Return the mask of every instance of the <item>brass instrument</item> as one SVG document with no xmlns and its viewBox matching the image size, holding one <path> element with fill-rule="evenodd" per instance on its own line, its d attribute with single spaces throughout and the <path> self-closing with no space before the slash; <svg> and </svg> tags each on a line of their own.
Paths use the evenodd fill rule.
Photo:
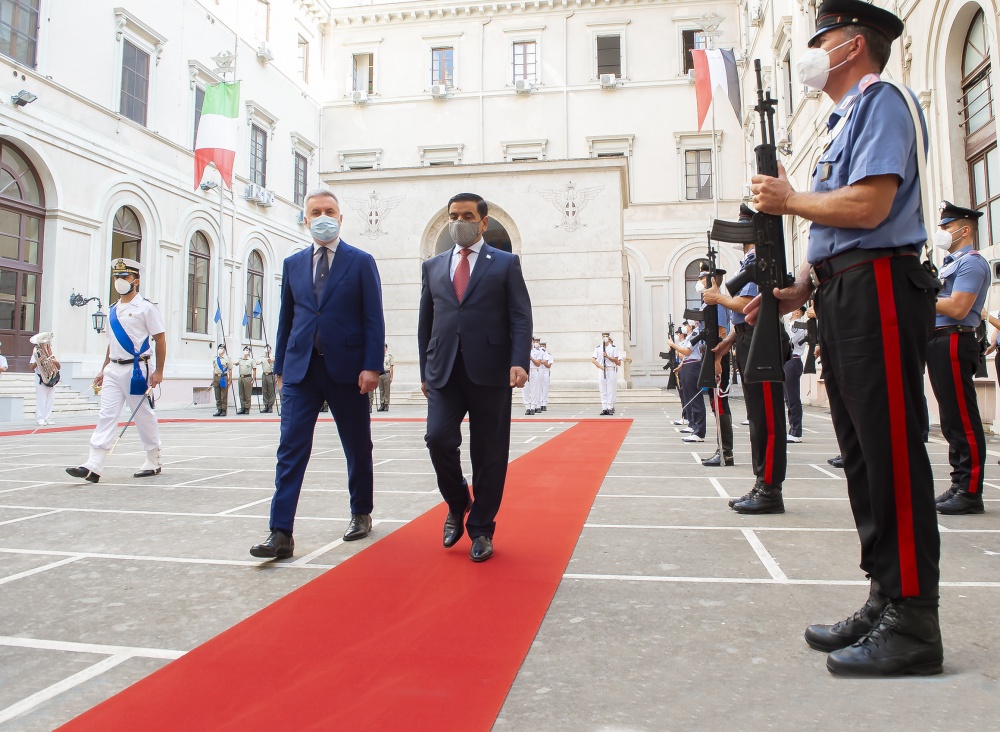
<svg viewBox="0 0 1000 732">
<path fill-rule="evenodd" d="M 35 347 L 35 359 L 39 372 L 39 377 L 42 384 L 49 387 L 53 387 L 60 382 L 60 374 L 57 362 L 52 353 L 51 342 L 54 336 L 53 332 L 40 332 L 30 338 L 29 342 Z"/>
</svg>

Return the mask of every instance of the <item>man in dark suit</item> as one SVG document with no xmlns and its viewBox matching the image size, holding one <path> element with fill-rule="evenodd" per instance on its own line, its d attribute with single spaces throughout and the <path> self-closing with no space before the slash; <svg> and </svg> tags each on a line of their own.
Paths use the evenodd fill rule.
<svg viewBox="0 0 1000 732">
<path fill-rule="evenodd" d="M 486 245 L 482 237 L 488 225 L 488 206 L 481 196 L 464 192 L 449 200 L 449 230 L 455 246 L 423 263 L 418 328 L 418 344 L 421 387 L 428 400 L 427 433 L 425 438 L 441 492 L 449 508 L 443 539 L 445 548 L 453 546 L 462 537 L 467 526 L 472 543 L 470 558 L 477 563 L 493 557 L 493 538 L 508 466 L 512 387 L 523 387 L 527 380 L 532 329 L 531 304 L 517 256 Z M 473 501 L 460 463 L 461 423 L 468 413 L 475 500 Z"/>
<path fill-rule="evenodd" d="M 329 403 L 346 457 L 352 519 L 343 539 L 350 542 L 370 534 L 373 502 L 373 471 L 371 429 L 367 394 L 376 388 L 382 367 L 385 333 L 379 275 L 373 257 L 338 238 L 342 219 L 337 198 L 327 190 L 315 190 L 305 198 L 305 216 L 314 245 L 285 259 L 283 267 L 281 301 L 274 359 L 275 384 L 282 397 L 281 423 L 275 481 L 276 489 L 271 506 L 269 538 L 249 550 L 254 557 L 285 558 L 293 555 L 292 529 L 301 486 L 311 452 L 316 422 L 322 403 Z"/>
</svg>

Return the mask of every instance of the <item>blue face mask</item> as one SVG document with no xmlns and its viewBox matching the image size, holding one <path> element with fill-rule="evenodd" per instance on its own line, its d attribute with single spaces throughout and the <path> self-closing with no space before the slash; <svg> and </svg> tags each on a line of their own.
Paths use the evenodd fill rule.
<svg viewBox="0 0 1000 732">
<path fill-rule="evenodd" d="M 310 223 L 310 230 L 314 239 L 325 244 L 336 240 L 339 235 L 340 223 L 336 218 L 323 215 L 313 219 Z"/>
</svg>

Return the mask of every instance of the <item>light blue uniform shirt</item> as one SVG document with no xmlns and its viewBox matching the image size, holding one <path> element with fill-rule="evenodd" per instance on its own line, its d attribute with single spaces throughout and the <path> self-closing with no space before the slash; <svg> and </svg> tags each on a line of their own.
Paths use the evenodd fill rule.
<svg viewBox="0 0 1000 732">
<path fill-rule="evenodd" d="M 683 341 L 682 345 L 686 348 L 691 349 L 691 353 L 683 358 L 682 363 L 700 362 L 705 349 L 705 345 L 703 339 L 693 346 L 691 342 L 700 331 L 695 331 Z"/>
<path fill-rule="evenodd" d="M 974 304 L 965 318 L 958 320 L 942 314 L 936 314 L 935 327 L 955 325 L 978 326 L 981 320 L 981 315 L 991 280 L 990 265 L 971 245 L 945 257 L 940 272 L 944 286 L 938 297 L 943 298 L 951 296 L 953 292 L 976 293 Z"/>
<path fill-rule="evenodd" d="M 735 295 L 739 297 L 755 297 L 760 293 L 756 283 L 750 282 L 738 293 Z M 751 250 L 741 262 L 741 272 L 745 270 L 752 265 L 755 260 L 755 250 Z M 746 319 L 742 311 L 729 311 L 731 314 L 731 322 L 733 325 L 745 323 Z"/>
<path fill-rule="evenodd" d="M 811 225 L 807 257 L 813 265 L 852 249 L 875 249 L 912 246 L 916 253 L 927 239 L 922 215 L 917 169 L 916 137 L 911 116 L 905 100 L 895 88 L 870 75 L 861 80 L 840 101 L 828 120 L 828 129 L 833 130 L 846 114 L 848 120 L 820 157 L 812 177 L 812 191 L 826 192 L 852 185 L 868 177 L 891 174 L 899 177 L 900 183 L 887 218 L 874 229 L 826 226 L 815 223 Z M 926 149 L 926 123 L 918 106 L 921 120 L 923 141 Z"/>
</svg>

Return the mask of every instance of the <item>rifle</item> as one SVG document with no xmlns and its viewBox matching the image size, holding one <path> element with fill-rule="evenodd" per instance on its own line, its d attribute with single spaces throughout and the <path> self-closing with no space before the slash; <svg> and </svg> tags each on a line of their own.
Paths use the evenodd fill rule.
<svg viewBox="0 0 1000 732">
<path fill-rule="evenodd" d="M 751 265 L 726 284 L 730 292 L 738 292 L 750 281 L 755 282 L 759 288 L 760 304 L 747 358 L 744 379 L 745 383 L 783 382 L 785 354 L 781 337 L 782 325 L 778 310 L 778 301 L 773 292 L 775 288 L 782 289 L 792 284 L 793 279 L 787 269 L 782 220 L 781 216 L 756 212 L 750 222 L 755 246 L 755 256 Z M 775 177 L 779 175 L 774 125 L 774 117 L 777 100 L 764 92 L 759 58 L 754 63 L 757 86 L 757 104 L 755 108 L 760 118 L 762 142 L 755 149 L 757 174 Z M 740 225 L 727 222 L 720 222 L 730 227 Z M 734 239 L 716 239 L 725 241 Z"/>
<path fill-rule="evenodd" d="M 666 371 L 671 372 L 677 367 L 677 356 L 675 351 L 671 348 L 666 352 L 660 352 L 659 357 L 667 362 L 662 368 Z M 668 315 L 668 336 L 671 341 L 675 338 L 675 326 L 672 314 Z"/>
<path fill-rule="evenodd" d="M 791 325 L 792 330 L 805 330 L 807 334 L 806 341 L 809 347 L 806 359 L 802 373 L 811 374 L 816 374 L 816 366 L 815 349 L 818 342 L 818 330 L 817 323 L 815 318 L 808 318 L 803 321 L 794 321 Z"/>
<path fill-rule="evenodd" d="M 715 371 L 715 357 L 714 350 L 719 344 L 718 306 L 706 304 L 702 310 L 704 322 L 703 337 L 705 348 L 698 379 L 698 387 L 704 389 L 715 389 L 717 383 Z M 711 232 L 707 232 L 707 246 L 708 270 L 706 274 L 709 288 L 717 283 L 716 278 L 725 275 L 725 270 L 718 270 L 716 260 L 717 252 L 712 245 Z"/>
</svg>

